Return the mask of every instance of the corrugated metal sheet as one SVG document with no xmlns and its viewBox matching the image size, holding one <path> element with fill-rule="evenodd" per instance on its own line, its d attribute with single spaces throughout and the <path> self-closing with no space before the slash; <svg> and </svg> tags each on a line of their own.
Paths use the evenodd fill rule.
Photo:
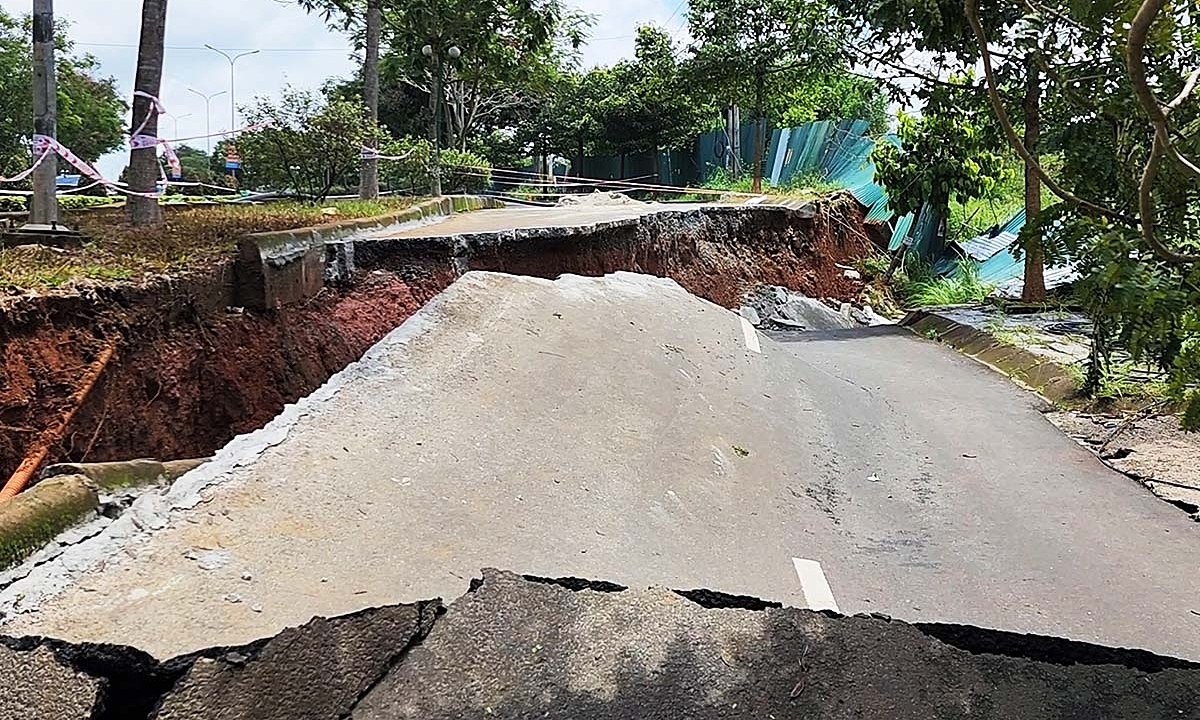
<svg viewBox="0 0 1200 720">
<path fill-rule="evenodd" d="M 995 285 L 997 294 L 1007 297 L 1020 297 L 1024 287 L 1024 259 L 1018 259 L 1011 249 L 1026 221 L 1026 212 L 1022 209 L 994 233 L 988 233 L 972 239 L 961 244 L 962 251 L 978 264 L 980 279 L 986 283 Z M 1053 266 L 1045 269 L 1045 283 L 1048 291 L 1074 282 L 1079 276 L 1076 270 L 1069 266 Z M 944 267 L 938 269 L 947 275 L 959 272 L 957 266 L 950 268 Z"/>
<path fill-rule="evenodd" d="M 1003 231 L 993 235 L 982 235 L 959 244 L 967 256 L 979 262 L 984 262 L 1013 245 L 1017 238 L 1015 233 Z"/>
</svg>

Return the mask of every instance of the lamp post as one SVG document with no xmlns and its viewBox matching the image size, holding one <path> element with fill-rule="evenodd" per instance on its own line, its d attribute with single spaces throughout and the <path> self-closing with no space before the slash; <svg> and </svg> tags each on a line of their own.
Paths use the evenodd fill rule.
<svg viewBox="0 0 1200 720">
<path fill-rule="evenodd" d="M 191 88 L 187 90 L 205 100 L 206 133 L 207 152 L 210 156 L 212 152 L 211 114 L 211 100 L 222 95 L 227 93 L 227 91 L 221 91 L 211 94 L 206 94 Z"/>
<path fill-rule="evenodd" d="M 441 177 L 441 116 L 443 100 L 443 81 L 444 77 L 443 60 L 443 53 L 452 60 L 459 60 L 463 53 L 456 44 L 444 49 L 439 41 L 422 46 L 421 53 L 432 62 L 431 79 L 431 107 L 432 117 L 430 133 L 434 151 L 434 164 L 431 181 L 431 194 L 435 197 L 442 196 Z"/>
<path fill-rule="evenodd" d="M 191 117 L 193 113 L 188 113 L 181 115 L 165 112 L 163 114 L 170 118 L 173 122 L 174 134 L 174 138 L 178 139 L 180 135 L 179 132 L 178 123 L 180 119 Z"/>
<path fill-rule="evenodd" d="M 230 68 L 230 87 L 229 91 L 231 110 L 231 119 L 229 131 L 231 135 L 236 128 L 236 106 L 235 83 L 235 63 L 240 58 L 260 53 L 260 50 L 255 50 L 243 52 L 236 55 L 232 55 L 209 44 L 205 44 L 205 47 L 221 55 L 229 62 Z"/>
</svg>

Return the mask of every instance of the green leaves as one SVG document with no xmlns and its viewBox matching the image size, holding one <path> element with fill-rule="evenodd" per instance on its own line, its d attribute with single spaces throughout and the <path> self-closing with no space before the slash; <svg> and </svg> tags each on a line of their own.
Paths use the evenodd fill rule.
<svg viewBox="0 0 1200 720">
<path fill-rule="evenodd" d="M 901 115 L 898 131 L 900 147 L 887 140 L 881 140 L 872 154 L 878 180 L 887 189 L 892 209 L 901 215 L 917 211 L 927 200 L 946 214 L 952 199 L 962 202 L 981 196 L 997 183 L 1008 179 L 1012 172 L 1001 156 L 1002 144 L 997 131 L 984 114 L 972 111 L 957 94 L 938 88 L 929 93 L 926 105 L 920 116 Z"/>
<path fill-rule="evenodd" d="M 277 189 L 290 189 L 310 199 L 323 200 L 335 186 L 354 184 L 363 146 L 377 148 L 385 138 L 381 129 L 367 119 L 361 104 L 340 100 L 327 100 L 313 93 L 289 88 L 284 91 L 278 104 L 261 98 L 252 106 L 242 111 L 250 124 L 269 123 L 264 129 L 241 135 L 236 145 L 259 181 Z"/>
</svg>

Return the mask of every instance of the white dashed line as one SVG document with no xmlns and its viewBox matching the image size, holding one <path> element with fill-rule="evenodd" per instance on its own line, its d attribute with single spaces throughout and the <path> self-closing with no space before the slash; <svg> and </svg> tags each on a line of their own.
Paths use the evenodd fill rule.
<svg viewBox="0 0 1200 720">
<path fill-rule="evenodd" d="M 750 351 L 761 354 L 761 347 L 757 332 L 753 325 L 743 317 L 739 317 L 742 329 L 744 334 L 746 345 Z"/>
<path fill-rule="evenodd" d="M 830 610 L 836 612 L 840 612 L 833 595 L 819 562 L 805 559 L 793 558 L 793 562 L 800 582 L 802 591 L 809 609 L 816 610 Z"/>
</svg>

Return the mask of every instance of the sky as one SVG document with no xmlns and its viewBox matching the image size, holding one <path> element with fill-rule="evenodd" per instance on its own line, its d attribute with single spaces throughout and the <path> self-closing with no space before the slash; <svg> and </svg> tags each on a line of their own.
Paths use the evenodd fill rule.
<svg viewBox="0 0 1200 720">
<path fill-rule="evenodd" d="M 164 79 L 160 97 L 169 115 L 159 125 L 165 137 L 188 137 L 206 134 L 206 101 L 189 91 L 211 94 L 230 90 L 229 62 L 203 45 L 238 51 L 258 50 L 262 52 L 236 60 L 236 101 L 240 106 L 259 96 L 276 96 L 284 85 L 316 90 L 328 77 L 353 75 L 354 69 L 348 38 L 327 28 L 319 17 L 308 15 L 287 0 L 169 0 L 168 9 Z M 122 92 L 130 98 L 136 64 L 136 49 L 140 28 L 140 0 L 55 0 L 55 15 L 72 23 L 70 33 L 77 51 L 91 53 L 100 61 L 103 75 L 115 77 Z M 643 24 L 655 24 L 683 38 L 687 0 L 568 0 L 575 6 L 597 17 L 582 59 L 587 66 L 607 64 L 632 53 L 635 28 Z M 228 94 L 211 99 L 211 131 L 215 133 L 230 128 L 230 98 Z M 120 153 L 102 158 L 98 168 L 106 177 L 117 178 L 128 157 Z M 31 0 L 0 0 L 0 8 L 16 16 L 30 12 Z M 193 141 L 195 146 L 204 147 L 204 141 Z"/>
</svg>

